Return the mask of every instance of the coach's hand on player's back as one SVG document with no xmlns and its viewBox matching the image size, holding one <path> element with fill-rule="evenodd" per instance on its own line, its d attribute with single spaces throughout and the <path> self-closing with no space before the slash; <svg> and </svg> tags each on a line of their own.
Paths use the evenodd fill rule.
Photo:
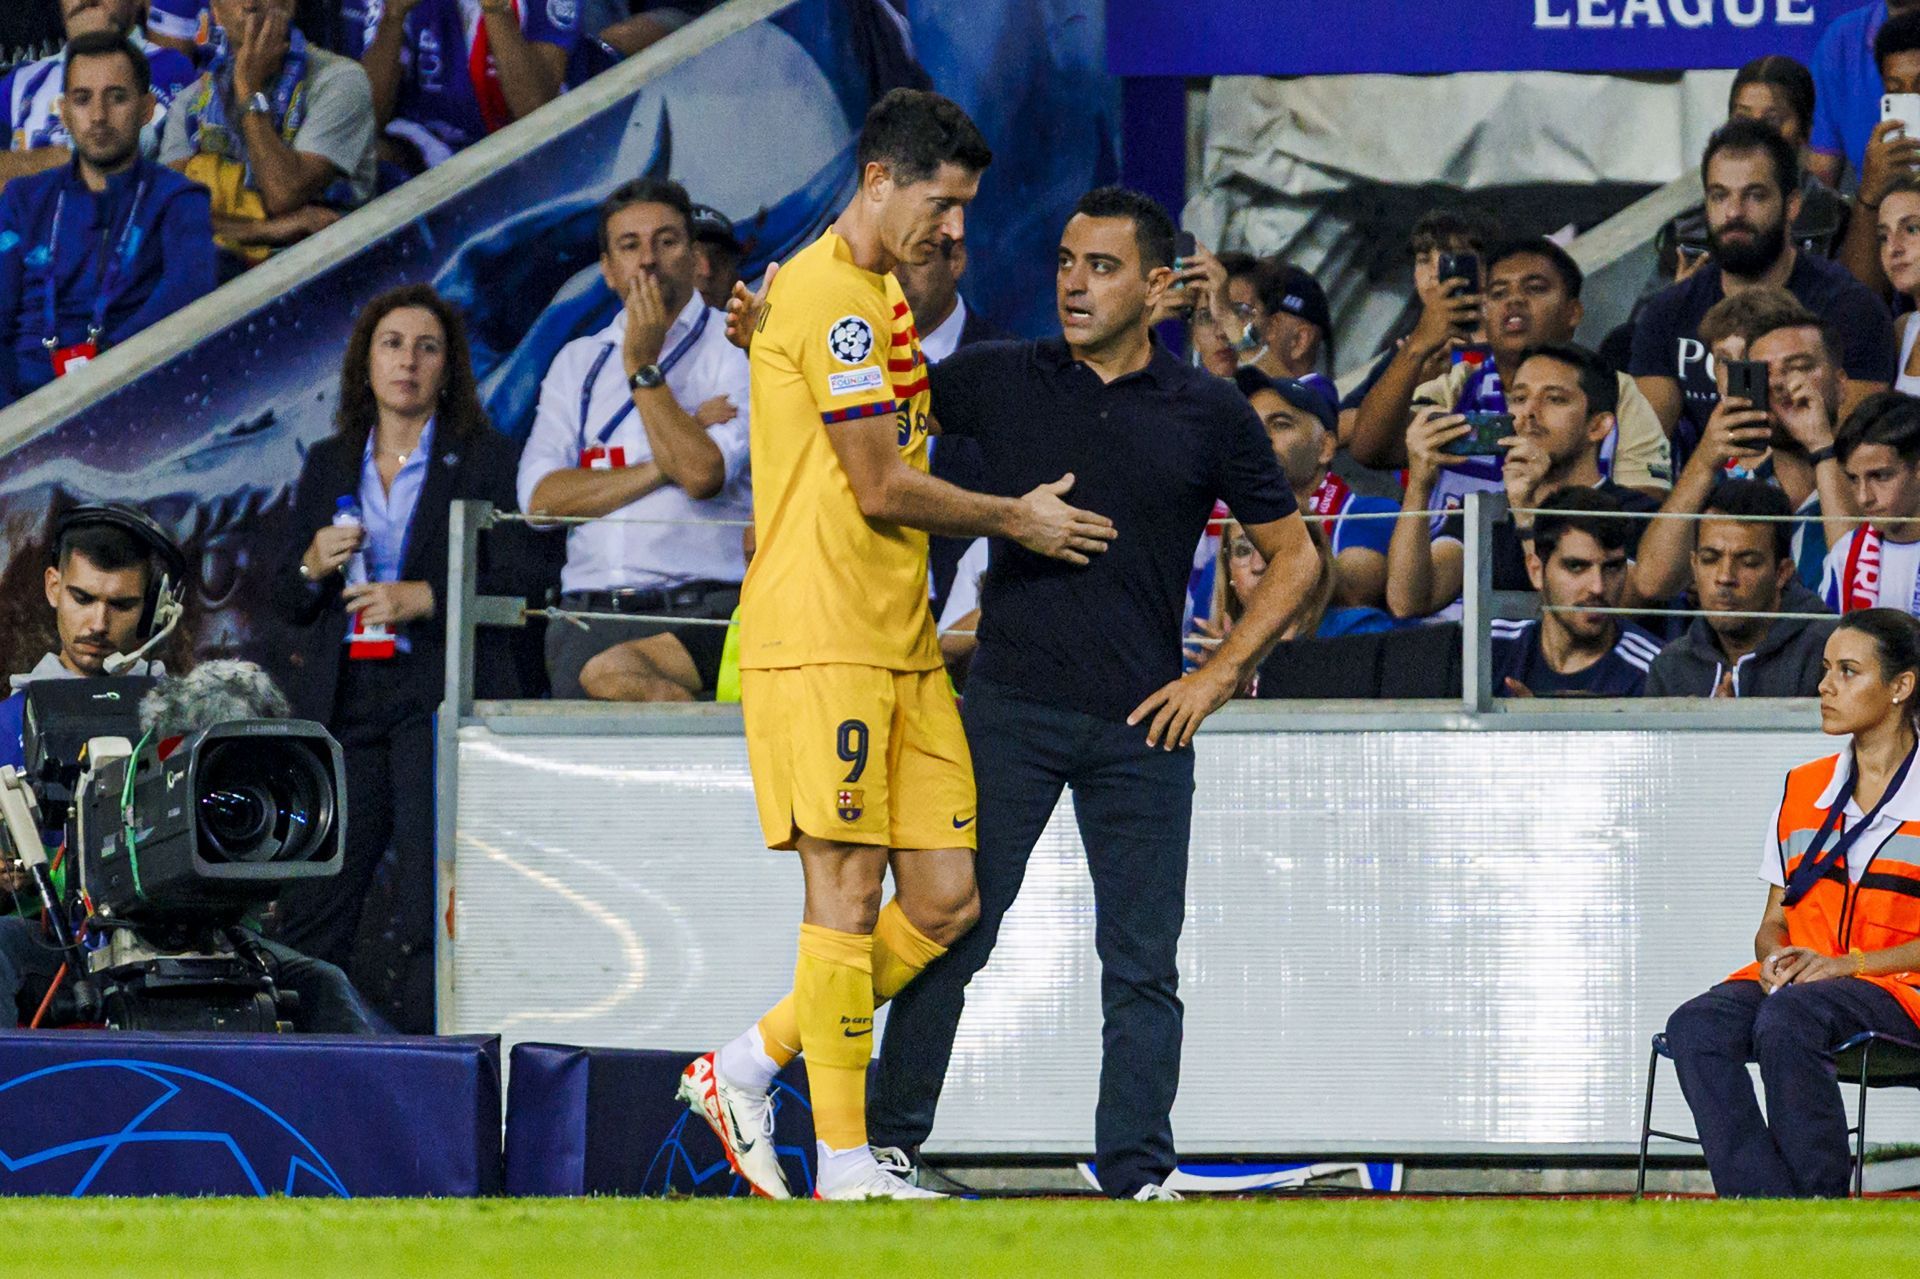
<svg viewBox="0 0 1920 1279">
<path fill-rule="evenodd" d="M 770 262 L 757 292 L 749 290 L 744 282 L 735 282 L 726 307 L 725 337 L 740 350 L 749 350 L 752 335 L 758 325 L 765 306 L 765 300 L 779 267 L 778 262 Z"/>
<path fill-rule="evenodd" d="M 1072 488 L 1076 477 L 1068 472 L 1058 480 L 1035 488 L 1021 498 L 1023 517 L 1012 538 L 1029 551 L 1077 565 L 1089 565 L 1091 555 L 1104 552 L 1117 533 L 1111 521 L 1103 516 L 1071 506 L 1061 499 Z"/>
</svg>

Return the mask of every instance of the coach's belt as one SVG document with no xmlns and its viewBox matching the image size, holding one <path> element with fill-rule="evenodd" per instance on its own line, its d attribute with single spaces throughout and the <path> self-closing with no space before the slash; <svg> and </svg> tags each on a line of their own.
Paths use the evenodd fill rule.
<svg viewBox="0 0 1920 1279">
<path fill-rule="evenodd" d="M 635 613 L 693 607 L 705 604 L 710 596 L 717 593 L 738 591 L 739 583 L 711 580 L 703 580 L 666 588 L 575 591 L 563 593 L 562 606 L 581 611 Z"/>
</svg>

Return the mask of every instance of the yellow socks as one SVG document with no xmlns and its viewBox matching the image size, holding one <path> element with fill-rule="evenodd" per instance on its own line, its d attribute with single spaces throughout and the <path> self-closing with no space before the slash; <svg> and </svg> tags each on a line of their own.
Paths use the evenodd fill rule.
<svg viewBox="0 0 1920 1279">
<path fill-rule="evenodd" d="M 800 1040 L 806 1058 L 816 1138 L 835 1151 L 866 1146 L 865 1099 L 867 1065 L 871 1057 L 874 1005 L 872 937 L 801 924 L 793 997 Z"/>
<path fill-rule="evenodd" d="M 946 950 L 915 927 L 895 900 L 889 900 L 878 916 L 871 952 L 872 982 L 875 1006 L 888 1002 Z M 799 1054 L 801 1034 L 794 998 L 789 993 L 757 1022 L 762 1049 L 777 1071 Z"/>
<path fill-rule="evenodd" d="M 881 910 L 875 927 L 872 957 L 873 987 L 876 1005 L 892 999 L 930 964 L 947 950 L 924 935 L 908 918 L 893 898 Z"/>
</svg>

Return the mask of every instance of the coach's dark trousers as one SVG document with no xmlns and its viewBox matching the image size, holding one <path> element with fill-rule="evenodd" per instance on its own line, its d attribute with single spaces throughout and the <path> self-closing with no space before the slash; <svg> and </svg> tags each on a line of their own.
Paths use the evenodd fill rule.
<svg viewBox="0 0 1920 1279">
<path fill-rule="evenodd" d="M 1666 1036 L 1683 1092 L 1691 1109 L 1717 1194 L 1729 1197 L 1845 1197 L 1852 1169 L 1845 1114 L 1831 1049 L 1862 1031 L 1873 1030 L 1913 1040 L 1920 1033 L 1894 997 L 1868 981 L 1840 978 L 1784 987 L 1769 996 L 1753 981 L 1724 982 L 1678 1008 L 1669 1019 Z M 1759 1063 L 1768 1108 L 1763 1117 L 1747 1067 L 1753 1060 Z"/>
<path fill-rule="evenodd" d="M 1096 952 L 1102 964 L 1103 1054 L 1095 1128 L 1097 1169 L 1104 1192 L 1121 1199 L 1168 1177 L 1176 1162 L 1169 1114 L 1177 1091 L 1182 1034 L 1176 952 L 1183 921 L 1194 769 L 1192 750 L 1150 750 L 1144 729 L 1054 707 L 977 678 L 970 681 L 962 710 L 979 786 L 977 876 L 982 910 L 977 926 L 923 973 L 890 1006 L 868 1118 L 875 1144 L 915 1147 L 929 1136 L 969 982 L 987 961 L 1021 885 L 1029 857 L 1065 787 L 1070 787 L 1094 887 Z"/>
</svg>

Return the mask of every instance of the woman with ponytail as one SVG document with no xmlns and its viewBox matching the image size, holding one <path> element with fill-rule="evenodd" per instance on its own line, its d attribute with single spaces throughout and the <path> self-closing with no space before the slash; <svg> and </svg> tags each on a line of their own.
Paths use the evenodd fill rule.
<svg viewBox="0 0 1920 1279">
<path fill-rule="evenodd" d="M 1920 623 L 1897 609 L 1871 608 L 1847 615 L 1826 643 L 1819 692 L 1823 732 L 1847 739 L 1841 753 L 1792 768 L 1764 844 L 1761 877 L 1770 885 L 1765 910 L 1754 944 L 1755 961 L 1673 1013 L 1666 1038 L 1718 1192 L 1721 1196 L 1837 1197 L 1846 1195 L 1851 1167 L 1845 1114 L 1832 1060 L 1835 1047 L 1865 1030 L 1920 1042 L 1920 774 L 1914 770 L 1916 686 L 1920 681 Z M 1757 1060 L 1768 1101 L 1763 1117 L 1746 1068 Z"/>
</svg>

